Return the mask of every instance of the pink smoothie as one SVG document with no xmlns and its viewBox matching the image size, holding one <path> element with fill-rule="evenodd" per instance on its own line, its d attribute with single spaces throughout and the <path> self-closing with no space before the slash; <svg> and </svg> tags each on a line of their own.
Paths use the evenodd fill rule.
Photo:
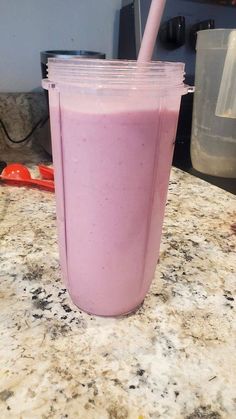
<svg viewBox="0 0 236 419">
<path fill-rule="evenodd" d="M 74 303 L 87 312 L 103 315 L 117 315 L 126 313 L 134 309 L 143 301 L 152 281 L 158 258 L 163 219 L 178 116 L 178 112 L 163 110 L 150 110 L 131 112 L 88 113 L 76 112 L 62 108 L 59 122 L 58 110 L 51 110 L 51 119 L 53 139 L 53 152 L 56 175 L 56 190 L 61 259 L 63 272 L 69 292 Z M 61 131 L 59 136 L 59 123 Z"/>
</svg>

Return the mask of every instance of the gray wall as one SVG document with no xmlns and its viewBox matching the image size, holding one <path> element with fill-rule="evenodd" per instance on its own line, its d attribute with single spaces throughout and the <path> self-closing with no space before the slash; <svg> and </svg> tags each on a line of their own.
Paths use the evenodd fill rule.
<svg viewBox="0 0 236 419">
<path fill-rule="evenodd" d="M 0 92 L 27 92 L 40 86 L 40 61 L 39 54 L 41 50 L 52 49 L 87 49 L 105 52 L 108 57 L 116 56 L 117 50 L 118 26 L 118 17 L 117 13 L 121 5 L 121 0 L 1 0 L 0 15 Z"/>
</svg>

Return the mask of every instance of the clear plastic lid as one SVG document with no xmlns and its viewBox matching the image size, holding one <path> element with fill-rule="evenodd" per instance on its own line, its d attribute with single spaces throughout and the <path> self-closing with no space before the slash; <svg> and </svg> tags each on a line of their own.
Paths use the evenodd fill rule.
<svg viewBox="0 0 236 419">
<path fill-rule="evenodd" d="M 134 90 L 146 90 L 155 92 L 169 92 L 173 89 L 182 91 L 187 89 L 183 82 L 185 73 L 184 72 L 185 67 L 183 63 L 165 62 L 151 62 L 139 64 L 135 61 L 102 60 L 98 59 L 86 59 L 76 58 L 65 60 L 50 58 L 48 61 L 48 83 L 53 83 L 60 88 L 64 86 L 82 87 L 100 89 L 116 89 L 129 91 Z M 50 85 L 46 86 L 44 82 L 44 88 L 50 88 Z"/>
</svg>

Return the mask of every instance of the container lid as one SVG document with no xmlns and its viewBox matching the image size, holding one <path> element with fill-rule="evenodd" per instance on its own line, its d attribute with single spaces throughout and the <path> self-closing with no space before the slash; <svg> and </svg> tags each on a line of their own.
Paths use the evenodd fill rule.
<svg viewBox="0 0 236 419">
<path fill-rule="evenodd" d="M 186 89 L 183 82 L 184 78 L 184 70 L 185 66 L 183 63 L 167 62 L 157 62 L 157 61 L 139 64 L 135 61 L 88 59 L 75 58 L 66 60 L 62 60 L 57 58 L 49 58 L 48 63 L 48 82 L 52 83 L 61 87 L 66 86 L 101 89 L 116 89 L 130 91 L 135 91 L 147 90 L 155 93 L 160 91 L 171 92 L 172 89 L 177 90 L 181 90 Z"/>
</svg>

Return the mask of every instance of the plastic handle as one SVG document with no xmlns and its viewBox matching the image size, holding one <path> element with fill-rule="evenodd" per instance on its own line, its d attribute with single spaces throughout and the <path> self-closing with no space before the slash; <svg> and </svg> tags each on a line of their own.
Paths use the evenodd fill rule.
<svg viewBox="0 0 236 419">
<path fill-rule="evenodd" d="M 42 165 L 38 165 L 38 167 L 40 174 L 43 179 L 54 180 L 54 169 L 50 167 Z"/>
<path fill-rule="evenodd" d="M 27 181 L 29 184 L 37 186 L 46 190 L 53 191 L 55 190 L 54 183 L 53 181 L 48 180 L 32 179 Z"/>
<path fill-rule="evenodd" d="M 43 189 L 49 191 L 54 192 L 55 189 L 53 181 L 46 180 L 30 179 L 16 179 L 7 177 L 0 175 L 0 180 L 1 180 L 10 185 L 15 186 L 25 186 L 23 187 L 32 186 L 38 187 L 41 189 Z"/>
<path fill-rule="evenodd" d="M 229 34 L 228 48 L 225 61 L 223 73 L 216 108 L 216 115 L 221 117 L 232 118 L 236 118 L 236 30 L 234 30 Z"/>
</svg>

